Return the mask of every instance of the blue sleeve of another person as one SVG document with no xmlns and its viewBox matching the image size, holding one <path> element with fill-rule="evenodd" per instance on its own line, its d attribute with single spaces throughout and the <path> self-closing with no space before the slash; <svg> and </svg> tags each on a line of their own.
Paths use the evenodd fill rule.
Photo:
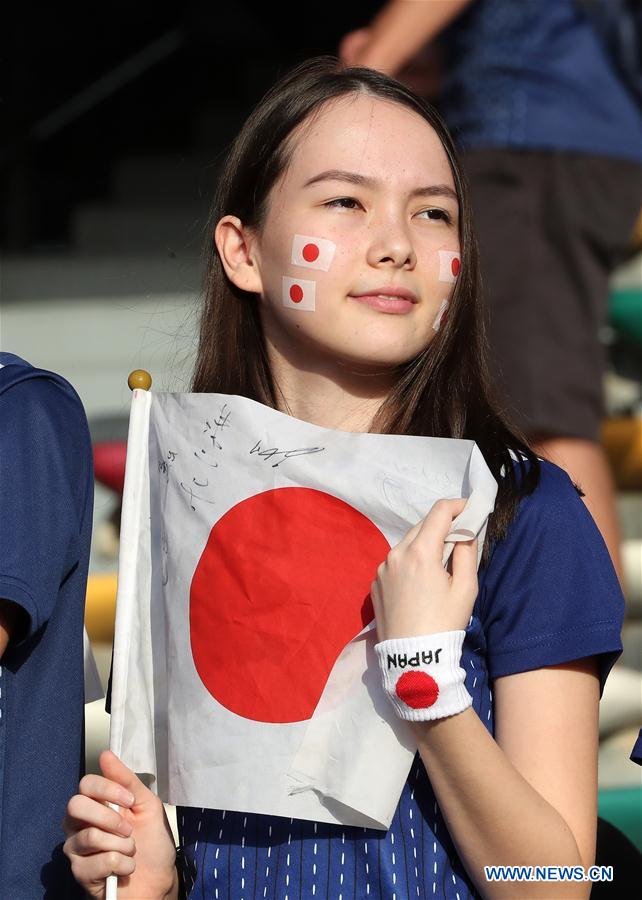
<svg viewBox="0 0 642 900">
<path fill-rule="evenodd" d="M 532 494 L 523 498 L 506 538 L 492 549 L 480 602 L 480 615 L 487 642 L 487 664 L 491 678 L 563 663 L 589 656 L 598 656 L 601 691 L 608 673 L 622 650 L 620 635 L 624 611 L 624 598 L 604 541 L 594 521 L 567 474 L 549 461 L 541 461 L 541 482 Z"/>
<path fill-rule="evenodd" d="M 0 420 L 2 431 L 0 450 L 0 597 L 13 601 L 25 610 L 29 618 L 28 629 L 20 634 L 20 640 L 30 637 L 48 621 L 53 612 L 61 584 L 79 563 L 82 516 L 86 508 L 87 454 L 78 452 L 78 443 L 86 441 L 86 422 L 80 401 L 68 384 L 43 377 L 28 377 L 0 393 Z"/>
</svg>

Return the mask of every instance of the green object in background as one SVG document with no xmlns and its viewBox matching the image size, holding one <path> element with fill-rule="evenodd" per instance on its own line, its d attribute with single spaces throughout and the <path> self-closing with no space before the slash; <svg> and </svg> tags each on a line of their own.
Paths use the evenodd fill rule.
<svg viewBox="0 0 642 900">
<path fill-rule="evenodd" d="M 609 322 L 614 329 L 630 339 L 642 344 L 642 287 L 616 289 L 611 293 L 609 301 Z"/>
<path fill-rule="evenodd" d="M 614 825 L 627 836 L 642 853 L 642 785 L 638 787 L 628 788 L 604 789 L 600 790 L 598 796 L 598 812 L 599 816 Z"/>
</svg>

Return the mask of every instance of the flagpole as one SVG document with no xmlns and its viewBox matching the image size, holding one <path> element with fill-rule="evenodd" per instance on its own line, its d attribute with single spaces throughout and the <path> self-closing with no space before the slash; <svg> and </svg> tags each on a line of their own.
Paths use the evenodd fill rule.
<svg viewBox="0 0 642 900">
<path fill-rule="evenodd" d="M 128 484 L 128 470 L 130 477 L 134 477 L 135 457 L 140 454 L 138 421 L 139 413 L 145 413 L 144 404 L 135 404 L 135 394 L 132 398 L 129 426 L 127 455 L 125 473 L 125 485 L 123 493 L 123 505 L 121 531 L 121 542 L 124 534 L 127 540 L 127 524 L 135 510 L 129 510 L 129 505 L 125 499 L 129 497 Z M 131 372 L 128 378 L 128 386 L 132 392 L 138 390 L 149 391 L 152 383 L 152 377 L 147 371 L 139 369 Z M 105 900 L 117 900 L 118 884 L 118 876 L 113 874 L 106 877 Z M 112 717 L 111 721 L 113 726 L 113 710 L 118 705 L 114 703 L 117 685 L 116 669 L 115 666 L 112 676 Z M 114 730 L 110 725 L 110 748 L 113 742 Z M 117 812 L 119 809 L 118 805 L 111 803 L 106 804 Z"/>
</svg>

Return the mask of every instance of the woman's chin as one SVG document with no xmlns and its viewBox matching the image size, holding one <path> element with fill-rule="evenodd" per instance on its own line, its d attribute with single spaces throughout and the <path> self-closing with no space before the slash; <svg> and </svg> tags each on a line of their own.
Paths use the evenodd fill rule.
<svg viewBox="0 0 642 900">
<path fill-rule="evenodd" d="M 409 357 L 403 354 L 392 354 L 389 349 L 368 353 L 354 353 L 354 348 L 333 347 L 321 352 L 319 360 L 324 360 L 320 367 L 325 369 L 327 373 L 335 371 L 339 374 L 361 376 L 365 378 L 380 378 L 382 382 L 394 383 L 400 370 L 408 361 Z"/>
<path fill-rule="evenodd" d="M 366 355 L 362 353 L 346 352 L 335 357 L 335 363 L 342 370 L 364 375 L 373 376 L 379 375 L 394 378 L 403 367 L 417 355 L 417 351 L 410 353 L 406 352 L 392 353 L 389 347 L 375 350 Z"/>
</svg>

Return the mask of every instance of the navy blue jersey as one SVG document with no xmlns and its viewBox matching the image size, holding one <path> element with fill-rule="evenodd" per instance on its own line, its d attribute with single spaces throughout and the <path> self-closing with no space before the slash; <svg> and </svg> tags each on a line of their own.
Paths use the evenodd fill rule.
<svg viewBox="0 0 642 900">
<path fill-rule="evenodd" d="M 457 900 L 477 896 L 456 852 L 422 762 L 417 755 L 388 832 L 236 812 L 177 808 L 185 882 L 190 900 L 362 900 L 401 900 L 446 898 Z M 625 602 L 603 538 L 565 471 L 549 462 L 541 462 L 541 481 L 532 495 L 523 498 L 505 539 L 492 547 L 488 564 L 479 573 L 479 592 L 465 637 L 462 662 L 474 709 L 488 730 L 494 734 L 492 682 L 494 678 L 596 655 L 602 684 L 622 648 L 620 637 Z"/>
<path fill-rule="evenodd" d="M 23 627 L 12 637 L 0 662 L 0 898 L 13 900 L 82 897 L 60 848 L 65 838 L 61 825 L 67 801 L 77 788 L 84 766 L 83 620 L 93 507 L 93 470 L 90 438 L 82 404 L 72 387 L 57 375 L 34 368 L 14 355 L 0 352 L 0 597 L 14 602 L 24 610 Z"/>
<path fill-rule="evenodd" d="M 642 162 L 642 110 L 640 97 L 631 91 L 578 0 L 519 0 L 475 0 L 444 33 L 445 58 L 443 92 L 438 105 L 451 131 L 464 149 L 483 147 L 576 152 Z"/>
</svg>

